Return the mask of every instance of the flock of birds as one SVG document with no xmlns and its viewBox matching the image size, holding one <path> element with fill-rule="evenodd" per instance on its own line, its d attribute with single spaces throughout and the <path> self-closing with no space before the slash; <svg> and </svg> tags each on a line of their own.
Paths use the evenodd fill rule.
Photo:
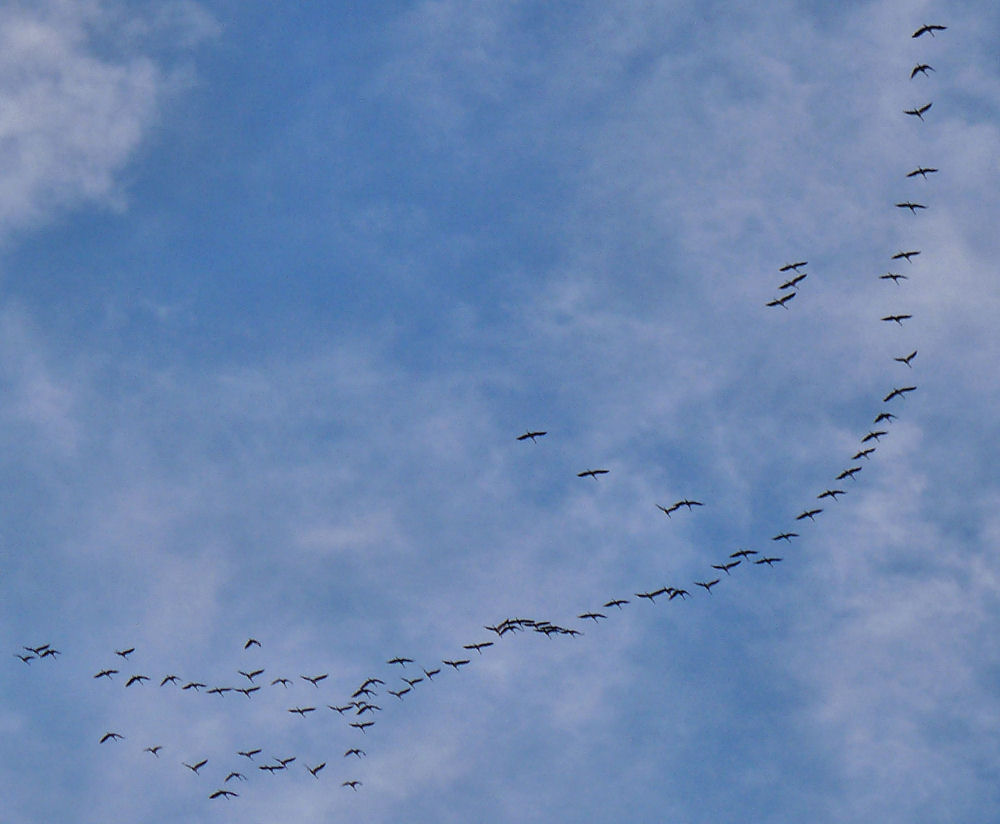
<svg viewBox="0 0 1000 824">
<path fill-rule="evenodd" d="M 183 678 L 174 673 L 151 675 L 131 668 L 134 646 L 114 650 L 115 664 L 99 668 L 92 676 L 95 681 L 121 684 L 123 689 L 153 689 L 147 683 L 158 683 L 158 689 L 171 689 L 193 694 L 241 696 L 251 701 L 263 690 L 287 690 L 296 684 L 309 685 L 309 700 L 287 707 L 287 714 L 304 719 L 315 714 L 331 714 L 344 722 L 351 742 L 318 758 L 300 760 L 298 755 L 265 755 L 263 746 L 248 746 L 231 754 L 229 762 L 216 766 L 207 756 L 171 754 L 179 765 L 197 776 L 212 775 L 209 800 L 238 798 L 237 787 L 254 775 L 287 773 L 298 765 L 315 779 L 323 778 L 333 757 L 341 771 L 340 787 L 357 792 L 363 785 L 354 772 L 368 753 L 361 746 L 380 719 L 388 699 L 394 705 L 404 703 L 413 691 L 426 689 L 444 672 L 458 673 L 507 636 L 534 632 L 549 637 L 576 637 L 583 634 L 579 628 L 531 618 L 510 616 L 482 628 L 492 635 L 464 644 L 460 654 L 427 663 L 399 655 L 386 659 L 386 669 L 370 676 L 334 701 L 323 693 L 330 673 L 303 673 L 275 675 L 255 662 L 234 672 L 230 684 L 211 684 L 206 680 Z M 859 447 L 829 487 L 821 489 L 794 519 L 798 527 L 813 522 L 851 488 L 842 481 L 855 482 L 889 430 L 877 426 L 895 421 L 897 415 L 883 408 L 875 415 L 871 429 L 859 437 Z M 608 610 L 620 610 L 637 601 L 683 601 L 694 596 L 686 586 L 659 585 L 653 588 L 617 595 L 575 616 L 584 624 L 609 620 Z M 739 567 L 755 566 L 773 568 L 784 557 L 756 549 L 740 548 L 710 565 L 713 572 L 689 584 L 707 596 Z M 806 277 L 808 261 L 800 260 L 783 265 L 777 270 L 786 278 L 778 287 L 779 295 L 765 305 L 787 309 Z M 49 643 L 26 646 L 13 654 L 27 666 L 37 661 L 55 661 L 62 653 Z M 655 505 L 668 519 L 681 510 L 688 512 L 704 506 L 704 502 L 685 497 L 670 503 Z M 94 741 L 100 746 L 113 746 L 129 739 L 118 729 L 96 732 Z M 167 755 L 163 745 L 154 741 L 140 741 L 136 750 L 145 757 L 157 759 Z M 885 405 L 916 390 L 915 385 L 893 386 L 881 400 Z M 251 636 L 242 647 L 247 661 L 257 661 L 262 643 Z M 790 544 L 801 535 L 787 527 L 772 536 L 773 545 Z M 926 182 L 939 169 L 920 165 L 905 176 Z M 515 440 L 536 443 L 549 434 L 543 430 L 527 430 Z M 611 471 L 605 468 L 588 468 L 577 473 L 577 477 L 597 480 Z M 928 102 L 903 111 L 921 122 L 933 104 Z M 913 214 L 928 208 L 925 204 L 906 199 L 894 205 Z M 931 64 L 917 63 L 910 73 L 911 81 L 935 71 Z M 893 253 L 889 260 L 912 262 L 921 252 L 915 249 Z M 901 325 L 913 315 L 897 312 L 881 317 L 881 321 Z M 943 25 L 924 25 L 911 35 L 915 38 L 947 29 Z M 912 370 L 916 349 L 893 359 Z M 878 277 L 897 285 L 909 276 L 890 271 Z"/>
</svg>

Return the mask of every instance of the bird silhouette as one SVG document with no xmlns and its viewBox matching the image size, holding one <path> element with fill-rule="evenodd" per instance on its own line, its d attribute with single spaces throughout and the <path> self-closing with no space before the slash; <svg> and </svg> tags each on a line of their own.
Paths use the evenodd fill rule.
<svg viewBox="0 0 1000 824">
<path fill-rule="evenodd" d="M 718 584 L 720 579 L 715 579 L 709 582 L 695 581 L 694 583 L 699 586 L 704 588 L 711 595 L 711 589 L 714 585 Z"/>
<path fill-rule="evenodd" d="M 936 71 L 933 67 L 925 63 L 916 64 L 911 71 L 910 79 L 913 79 L 918 73 L 926 76 L 928 71 Z"/>
<path fill-rule="evenodd" d="M 236 753 L 240 756 L 248 758 L 249 760 L 253 760 L 253 756 L 260 753 L 262 750 L 259 748 L 251 750 L 243 751 L 239 751 Z"/>
<path fill-rule="evenodd" d="M 256 639 L 251 637 L 245 642 L 244 646 L 244 650 L 248 649 L 252 646 L 261 647 L 261 643 Z"/>
<path fill-rule="evenodd" d="M 126 660 L 127 660 L 128 656 L 136 650 L 133 646 L 129 648 L 115 651 L 115 654 Z"/>
<path fill-rule="evenodd" d="M 200 769 L 208 763 L 208 759 L 204 759 L 192 765 L 185 762 L 182 762 L 184 766 L 191 770 L 197 775 Z"/>
<path fill-rule="evenodd" d="M 609 473 L 609 470 L 605 469 L 590 469 L 577 473 L 577 477 L 585 477 L 589 476 L 597 480 L 597 476 L 600 475 Z"/>
<path fill-rule="evenodd" d="M 724 571 L 727 575 L 731 575 L 730 570 L 737 566 L 741 564 L 741 560 L 737 560 L 722 564 L 713 564 L 712 568 L 722 571 Z"/>
<path fill-rule="evenodd" d="M 919 167 L 906 174 L 907 179 L 919 175 L 926 180 L 928 174 L 935 173 L 939 171 L 937 168 L 925 167 Z"/>
<path fill-rule="evenodd" d="M 796 288 L 797 284 L 807 277 L 807 273 L 800 273 L 779 285 L 779 290 L 783 290 L 791 288 Z"/>
<path fill-rule="evenodd" d="M 915 214 L 917 209 L 928 209 L 926 205 L 909 201 L 904 201 L 902 202 L 898 202 L 894 205 L 899 208 L 904 208 L 908 209 Z"/>
<path fill-rule="evenodd" d="M 818 499 L 822 499 L 828 497 L 832 498 L 836 500 L 838 495 L 843 495 L 847 493 L 843 490 L 837 489 L 827 489 L 822 493 L 817 496 Z"/>
<path fill-rule="evenodd" d="M 807 265 L 808 261 L 800 261 L 798 262 L 786 264 L 779 268 L 778 272 L 782 273 L 793 270 L 798 272 L 800 266 L 801 267 Z"/>
<path fill-rule="evenodd" d="M 928 32 L 933 37 L 935 31 L 942 31 L 947 29 L 947 26 L 934 24 L 930 25 L 924 25 L 922 26 L 912 34 L 912 38 L 917 38 Z"/>
<path fill-rule="evenodd" d="M 108 731 L 100 739 L 99 743 L 103 744 L 104 743 L 110 740 L 118 741 L 123 739 L 124 736 L 116 732 L 112 732 Z"/>
<path fill-rule="evenodd" d="M 916 390 L 917 386 L 907 386 L 900 388 L 894 388 L 883 400 L 883 402 L 887 402 L 891 400 L 895 397 L 901 397 L 906 393 Z"/>
<path fill-rule="evenodd" d="M 765 304 L 768 307 L 782 306 L 782 307 L 787 309 L 786 304 L 796 296 L 797 292 L 792 291 L 779 298 L 775 298 Z"/>
<path fill-rule="evenodd" d="M 307 764 L 304 765 L 309 772 L 313 775 L 313 777 L 318 779 L 318 773 L 326 766 L 326 762 L 323 762 L 314 767 L 311 767 Z"/>
<path fill-rule="evenodd" d="M 894 357 L 894 361 L 900 362 L 912 368 L 911 362 L 917 354 L 917 350 L 913 350 L 910 354 L 900 357 Z"/>
<path fill-rule="evenodd" d="M 912 258 L 922 253 L 918 250 L 911 250 L 907 251 L 901 251 L 891 256 L 891 260 L 906 259 L 907 261 L 912 263 Z"/>
<path fill-rule="evenodd" d="M 899 281 L 904 279 L 908 279 L 908 276 L 896 273 L 889 272 L 883 275 L 880 275 L 879 278 L 885 280 L 891 280 L 898 285 Z"/>
<path fill-rule="evenodd" d="M 529 439 L 533 442 L 536 442 L 536 438 L 544 436 L 548 433 L 545 431 L 526 431 L 523 435 L 517 436 L 516 440 L 521 441 Z"/>
<path fill-rule="evenodd" d="M 929 102 L 919 107 L 915 107 L 909 110 L 904 110 L 904 113 L 908 115 L 915 116 L 923 122 L 923 114 L 929 110 L 932 106 L 932 102 Z"/>
</svg>

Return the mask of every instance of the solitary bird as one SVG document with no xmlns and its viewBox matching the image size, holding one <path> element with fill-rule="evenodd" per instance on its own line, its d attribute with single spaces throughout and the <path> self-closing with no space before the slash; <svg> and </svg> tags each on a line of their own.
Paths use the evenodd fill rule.
<svg viewBox="0 0 1000 824">
<path fill-rule="evenodd" d="M 907 179 L 919 175 L 926 180 L 927 174 L 936 173 L 940 170 L 936 168 L 926 167 L 918 167 L 918 168 L 906 174 Z"/>
<path fill-rule="evenodd" d="M 907 261 L 912 263 L 912 258 L 919 255 L 921 252 L 918 250 L 911 250 L 909 251 L 901 251 L 895 254 L 890 258 L 893 260 L 902 259 L 906 259 Z"/>
<path fill-rule="evenodd" d="M 913 359 L 917 354 L 917 350 L 913 350 L 910 354 L 903 357 L 894 357 L 894 361 L 900 362 L 912 368 L 911 363 Z"/>
<path fill-rule="evenodd" d="M 912 34 L 912 38 L 917 38 L 928 32 L 933 37 L 935 31 L 942 31 L 947 29 L 946 26 L 934 24 L 930 25 L 924 25 L 922 26 Z"/>
<path fill-rule="evenodd" d="M 529 439 L 533 442 L 536 442 L 537 437 L 545 436 L 548 433 L 545 431 L 527 431 L 522 435 L 518 436 L 516 439 L 519 441 L 523 441 Z"/>
<path fill-rule="evenodd" d="M 910 209 L 911 213 L 915 213 L 917 209 L 927 209 L 927 206 L 923 204 L 908 201 L 904 201 L 894 204 L 899 208 L 905 208 Z"/>
<path fill-rule="evenodd" d="M 918 73 L 922 74 L 926 76 L 928 71 L 935 71 L 933 67 L 928 64 L 924 63 L 916 64 L 912 70 L 911 69 L 910 79 L 913 79 Z"/>
<path fill-rule="evenodd" d="M 577 473 L 577 477 L 583 477 L 590 476 L 596 480 L 598 475 L 604 474 L 608 474 L 610 470 L 604 469 L 590 469 Z"/>
<path fill-rule="evenodd" d="M 908 115 L 915 116 L 923 122 L 923 114 L 931 108 L 933 102 L 929 102 L 921 106 L 908 110 L 904 110 L 904 113 Z"/>
<path fill-rule="evenodd" d="M 901 326 L 903 321 L 912 318 L 912 314 L 893 314 L 886 316 L 882 317 L 881 320 L 887 322 L 895 322 Z"/>
</svg>

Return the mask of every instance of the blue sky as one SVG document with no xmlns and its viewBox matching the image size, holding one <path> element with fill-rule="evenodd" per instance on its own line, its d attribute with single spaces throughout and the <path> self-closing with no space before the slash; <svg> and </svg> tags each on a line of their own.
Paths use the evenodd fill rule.
<svg viewBox="0 0 1000 824">
<path fill-rule="evenodd" d="M 763 13 L 733 2 L 475 3 L 305 3 L 44 1 L 0 8 L 0 478 L 0 624 L 9 654 L 0 686 L 0 788 L 6 822 L 354 821 L 987 821 L 1000 805 L 998 422 L 997 178 L 1000 173 L 1000 16 L 990 2 L 774 2 Z M 362 735 L 334 711 L 368 676 L 384 679 L 375 726 Z M 483 627 L 517 615 L 580 629 L 582 637 L 494 636 Z M 257 667 L 264 686 L 249 699 L 158 686 L 164 675 L 235 688 Z M 472 663 L 394 699 L 401 676 L 465 654 Z M 786 310 L 765 306 L 796 259 L 810 272 Z M 881 410 L 896 413 L 870 460 L 850 460 Z M 742 547 L 783 557 L 781 564 L 712 570 Z M 266 775 L 235 752 L 259 746 L 263 761 L 296 756 L 288 771 Z M 634 594 L 669 585 L 691 590 L 691 599 L 643 603 Z M 13 654 L 48 642 L 63 655 L 23 664 Z M 705 505 L 667 518 L 656 508 L 687 496 Z M 909 36 L 925 22 L 949 26 L 934 38 Z M 835 484 L 849 493 L 832 504 L 815 496 Z M 915 215 L 893 205 L 908 198 L 930 207 Z M 919 165 L 941 169 L 926 180 L 904 176 Z M 932 100 L 923 123 L 902 113 Z M 514 440 L 527 429 L 548 430 L 536 443 Z M 814 523 L 794 518 L 812 505 L 824 507 Z M 594 608 L 608 615 L 598 624 L 575 617 Z M 396 655 L 416 659 L 405 671 L 385 662 Z M 462 645 L 494 639 L 480 657 Z M 710 595 L 692 583 L 722 577 Z M 919 389 L 883 404 L 893 387 Z M 299 676 L 330 673 L 316 689 Z M 208 800 L 223 785 L 239 798 Z M 912 264 L 889 257 L 919 248 Z M 911 368 L 892 360 L 917 349 Z M 328 764 L 315 780 L 302 765 Z M 209 759 L 197 777 L 182 766 Z M 909 79 L 920 61 L 936 71 Z M 248 781 L 221 783 L 241 767 Z"/>
</svg>

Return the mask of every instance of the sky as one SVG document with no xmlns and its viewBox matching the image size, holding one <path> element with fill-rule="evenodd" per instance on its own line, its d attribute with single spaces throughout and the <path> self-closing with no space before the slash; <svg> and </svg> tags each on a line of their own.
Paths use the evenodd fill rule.
<svg viewBox="0 0 1000 824">
<path fill-rule="evenodd" d="M 999 330 L 1000 12 L 989 0 L 875 0 L 839 3 L 776 0 L 763 11 L 735 1 L 271 3 L 240 0 L 10 0 L 0 10 L 0 629 L 7 652 L 0 679 L 2 822 L 314 822 L 791 821 L 985 822 L 1000 810 L 1000 474 Z M 381 679 L 363 732 L 337 711 L 368 678 Z M 508 617 L 545 621 L 581 634 L 490 631 Z M 780 268 L 800 260 L 808 277 L 790 289 Z M 690 596 L 640 598 L 667 586 Z M 703 505 L 661 512 L 685 497 Z M 922 121 L 903 112 L 932 102 Z M 925 23 L 948 28 L 912 38 Z"/>
</svg>

